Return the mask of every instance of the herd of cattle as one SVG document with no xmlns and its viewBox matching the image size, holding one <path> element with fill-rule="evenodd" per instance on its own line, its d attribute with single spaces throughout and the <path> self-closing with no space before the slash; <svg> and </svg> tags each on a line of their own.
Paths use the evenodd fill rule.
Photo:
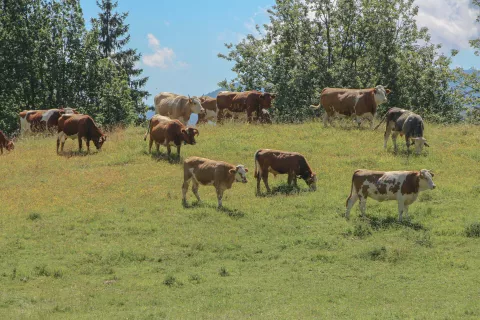
<svg viewBox="0 0 480 320">
<path fill-rule="evenodd" d="M 221 91 L 216 98 L 206 97 L 190 97 L 167 92 L 160 93 L 154 98 L 156 114 L 150 119 L 144 141 L 150 134 L 149 153 L 154 142 L 158 153 L 160 145 L 166 146 L 169 157 L 171 153 L 171 146 L 176 146 L 178 158 L 182 144 L 195 145 L 199 130 L 186 125 L 192 113 L 198 114 L 200 124 L 209 121 L 220 122 L 225 118 L 240 113 L 246 114 L 248 122 L 257 121 L 263 123 L 271 123 L 269 111 L 276 95 L 257 91 L 237 92 Z M 359 199 L 362 216 L 365 215 L 366 201 L 368 197 L 379 201 L 388 200 L 397 200 L 400 221 L 404 212 L 408 216 L 408 206 L 415 201 L 420 191 L 435 188 L 432 171 L 423 169 L 419 171 L 393 171 L 387 172 L 364 170 L 356 170 L 352 178 L 351 191 L 346 204 L 346 218 L 354 204 Z M 99 151 L 107 138 L 90 116 L 82 114 L 71 108 L 23 111 L 19 114 L 22 133 L 57 129 L 57 153 L 63 152 L 65 141 L 69 138 L 78 140 L 79 152 L 85 139 L 88 152 L 91 140 Z M 356 89 L 326 88 L 322 91 L 319 106 L 309 106 L 315 110 L 323 106 L 324 112 L 323 121 L 325 126 L 332 124 L 335 117 L 347 117 L 354 118 L 360 126 L 363 119 L 368 120 L 372 129 L 375 114 L 379 105 L 386 102 L 389 90 L 380 85 L 374 88 Z M 243 165 L 234 165 L 224 162 L 198 157 L 189 157 L 184 162 L 183 204 L 186 204 L 186 195 L 191 181 L 194 194 L 199 202 L 198 185 L 213 185 L 217 191 L 218 207 L 222 207 L 223 192 L 232 187 L 233 181 L 247 183 L 246 174 L 249 170 Z M 317 178 L 304 156 L 299 153 L 265 149 L 255 151 L 254 158 L 257 195 L 261 193 L 260 186 L 262 179 L 268 192 L 272 192 L 268 184 L 268 174 L 288 174 L 288 185 L 297 184 L 297 178 L 303 179 L 312 191 L 316 190 Z M 424 123 L 420 116 L 408 110 L 397 108 L 390 108 L 376 129 L 385 121 L 384 149 L 391 133 L 395 151 L 397 151 L 396 139 L 399 134 L 405 136 L 407 148 L 414 143 L 417 155 L 428 145 L 423 135 Z M 4 148 L 9 151 L 14 150 L 14 143 L 0 130 L 0 148 L 2 155 Z"/>
</svg>

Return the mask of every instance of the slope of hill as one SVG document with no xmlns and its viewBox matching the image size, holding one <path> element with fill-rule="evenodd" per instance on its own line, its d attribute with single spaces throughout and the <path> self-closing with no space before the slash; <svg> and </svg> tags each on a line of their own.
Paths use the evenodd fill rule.
<svg viewBox="0 0 480 320">
<path fill-rule="evenodd" d="M 430 147 L 420 156 L 406 157 L 403 139 L 399 139 L 401 154 L 393 155 L 390 140 L 388 151 L 383 151 L 383 135 L 381 131 L 359 130 L 351 128 L 323 128 L 322 124 L 313 122 L 299 125 L 260 125 L 232 124 L 221 126 L 201 126 L 196 146 L 182 146 L 182 159 L 194 155 L 246 165 L 250 170 L 248 184 L 236 184 L 225 192 L 224 210 L 217 210 L 213 186 L 201 186 L 199 192 L 203 202 L 196 203 L 190 188 L 187 209 L 181 206 L 183 175 L 182 162 L 170 161 L 162 155 L 148 155 L 142 127 L 111 132 L 102 152 L 77 153 L 77 141 L 67 140 L 65 155 L 55 155 L 55 137 L 33 137 L 18 140 L 15 151 L 0 157 L 0 313 L 2 319 L 116 319 L 120 318 L 227 319 L 363 319 L 420 318 L 478 319 L 480 315 L 478 299 L 480 254 L 480 238 L 466 237 L 466 227 L 471 228 L 470 235 L 480 235 L 480 209 L 480 127 L 425 125 Z M 358 168 L 385 170 L 434 169 L 437 189 L 423 192 L 410 208 L 410 221 L 398 224 L 396 201 L 383 202 L 367 201 L 367 219 L 359 217 L 358 203 L 354 208 L 350 222 L 344 219 L 345 201 L 350 191 L 352 172 Z M 318 175 L 318 191 L 309 193 L 304 182 L 299 180 L 299 193 L 286 186 L 286 176 L 269 177 L 274 193 L 255 198 L 254 151 L 266 147 L 302 152 Z"/>
</svg>

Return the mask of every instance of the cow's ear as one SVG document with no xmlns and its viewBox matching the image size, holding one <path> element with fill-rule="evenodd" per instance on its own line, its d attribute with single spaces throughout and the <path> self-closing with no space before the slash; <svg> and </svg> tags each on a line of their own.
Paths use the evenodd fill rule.
<svg viewBox="0 0 480 320">
<path fill-rule="evenodd" d="M 374 88 L 373 91 L 375 94 L 379 91 L 378 90 L 377 88 Z"/>
<path fill-rule="evenodd" d="M 182 129 L 181 132 L 185 134 L 187 134 L 187 131 L 184 129 Z"/>
<path fill-rule="evenodd" d="M 386 93 L 387 95 L 391 93 L 392 91 L 390 89 L 386 89 Z"/>
<path fill-rule="evenodd" d="M 230 169 L 229 172 L 231 174 L 235 174 L 236 172 L 236 170 L 234 169 Z"/>
<path fill-rule="evenodd" d="M 248 172 L 248 168 L 244 168 L 245 172 L 249 173 Z"/>
</svg>

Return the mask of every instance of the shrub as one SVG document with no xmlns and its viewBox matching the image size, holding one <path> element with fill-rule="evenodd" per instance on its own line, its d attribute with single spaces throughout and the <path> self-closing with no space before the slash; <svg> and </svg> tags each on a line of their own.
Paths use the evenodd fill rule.
<svg viewBox="0 0 480 320">
<path fill-rule="evenodd" d="M 480 237 L 480 223 L 476 222 L 471 224 L 465 228 L 465 232 L 467 237 L 476 237 L 476 238 Z"/>
</svg>

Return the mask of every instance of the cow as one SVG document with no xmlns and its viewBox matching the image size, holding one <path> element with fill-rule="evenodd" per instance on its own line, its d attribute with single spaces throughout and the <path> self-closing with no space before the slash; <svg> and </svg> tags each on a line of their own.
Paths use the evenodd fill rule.
<svg viewBox="0 0 480 320">
<path fill-rule="evenodd" d="M 8 151 L 10 151 L 14 150 L 14 144 L 13 140 L 9 140 L 5 134 L 0 129 L 0 154 L 3 154 L 3 150 L 4 148 Z"/>
<path fill-rule="evenodd" d="M 188 122 L 192 113 L 200 114 L 204 112 L 204 110 L 198 97 L 188 97 L 167 92 L 163 92 L 154 97 L 155 108 L 155 112 L 160 115 L 167 116 L 173 119 L 179 119 L 184 125 Z"/>
<path fill-rule="evenodd" d="M 79 151 L 82 151 L 82 139 L 86 139 L 87 151 L 88 153 L 90 150 L 90 142 L 92 140 L 97 150 L 100 150 L 103 144 L 107 139 L 107 138 L 95 123 L 93 119 L 89 115 L 77 114 L 70 114 L 61 116 L 58 122 L 57 145 L 57 155 L 59 152 L 59 147 L 61 142 L 61 152 L 63 152 L 65 142 L 67 138 L 78 139 Z"/>
<path fill-rule="evenodd" d="M 189 157 L 184 162 L 184 181 L 182 187 L 182 200 L 184 207 L 187 204 L 186 195 L 188 191 L 190 180 L 193 183 L 192 190 L 198 201 L 201 201 L 198 191 L 199 185 L 212 185 L 215 187 L 218 201 L 218 208 L 222 208 L 222 200 L 224 191 L 231 188 L 234 181 L 238 182 L 247 183 L 246 173 L 249 171 L 244 165 L 238 165 L 236 166 L 222 161 L 218 161 L 197 157 Z"/>
<path fill-rule="evenodd" d="M 198 123 L 208 123 L 209 120 L 215 122 L 216 122 L 217 118 L 217 102 L 216 98 L 214 98 L 207 96 L 202 96 L 198 99 L 200 99 L 201 104 L 205 111 L 205 113 L 201 114 L 199 114 Z"/>
<path fill-rule="evenodd" d="M 196 145 L 195 136 L 199 135 L 198 129 L 187 127 L 177 119 L 169 119 L 168 117 L 160 116 L 154 116 L 150 121 L 148 130 L 144 137 L 145 142 L 149 132 L 150 134 L 149 149 L 150 154 L 153 143 L 155 141 L 157 153 L 159 152 L 159 146 L 163 145 L 167 147 L 168 157 L 171 153 L 171 146 L 174 145 L 177 147 L 177 156 L 180 157 L 180 151 L 182 142 L 186 144 Z"/>
<path fill-rule="evenodd" d="M 389 109 L 382 120 L 375 129 L 379 127 L 383 121 L 386 121 L 386 129 L 384 135 L 384 149 L 387 149 L 387 142 L 391 133 L 394 146 L 394 152 L 398 151 L 396 140 L 398 135 L 405 135 L 407 150 L 408 154 L 411 143 L 415 145 L 415 151 L 418 156 L 423 149 L 424 146 L 429 147 L 427 140 L 423 137 L 424 127 L 423 119 L 418 115 L 410 111 L 395 107 Z"/>
<path fill-rule="evenodd" d="M 315 191 L 316 187 L 317 177 L 315 172 L 313 172 L 304 156 L 296 152 L 289 152 L 277 150 L 265 149 L 260 149 L 255 152 L 254 157 L 255 167 L 254 176 L 257 180 L 257 195 L 260 195 L 260 180 L 262 179 L 268 192 L 271 192 L 268 182 L 268 176 L 269 172 L 275 175 L 280 174 L 288 174 L 288 183 L 290 186 L 293 181 L 295 188 L 297 185 L 297 177 L 298 177 L 304 180 L 311 190 Z"/>
<path fill-rule="evenodd" d="M 220 92 L 219 92 L 216 98 L 217 108 L 217 121 L 221 121 L 223 117 L 224 110 L 230 110 L 232 106 L 232 102 L 234 97 L 239 93 L 237 92 L 226 91 L 222 91 Z"/>
<path fill-rule="evenodd" d="M 231 107 L 229 110 L 233 112 L 247 112 L 247 120 L 249 123 L 252 122 L 252 113 L 256 111 L 257 117 L 261 118 L 261 109 L 267 109 L 271 108 L 271 102 L 275 99 L 275 95 L 267 92 L 263 93 L 256 91 L 248 91 L 244 92 L 240 92 L 233 98 Z"/>
<path fill-rule="evenodd" d="M 323 116 L 323 121 L 325 128 L 330 123 L 331 125 L 335 116 L 348 117 L 353 117 L 356 119 L 358 126 L 360 126 L 362 117 L 370 121 L 370 127 L 373 128 L 373 120 L 379 105 L 388 101 L 387 96 L 391 91 L 378 84 L 375 88 L 361 89 L 325 88 L 321 92 L 320 104 L 317 106 L 313 105 L 309 106 L 316 111 L 322 106 L 324 108 L 325 112 Z"/>
<path fill-rule="evenodd" d="M 424 169 L 417 171 L 390 171 L 388 172 L 359 169 L 354 172 L 352 179 L 351 192 L 346 202 L 346 211 L 345 215 L 348 220 L 350 211 L 358 198 L 360 202 L 361 215 L 365 217 L 366 201 L 368 197 L 378 201 L 393 200 L 397 200 L 398 204 L 399 221 L 401 222 L 403 213 L 408 217 L 408 208 L 417 198 L 420 191 L 431 189 L 435 189 L 436 185 L 433 181 L 434 174 L 430 170 Z"/>
<path fill-rule="evenodd" d="M 62 108 L 58 109 L 38 110 L 25 110 L 19 113 L 21 127 L 21 131 L 24 132 L 30 131 L 33 132 L 38 132 L 48 130 L 58 126 L 58 121 L 61 116 L 65 114 L 78 114 L 77 109 L 69 108 Z"/>
<path fill-rule="evenodd" d="M 255 118 L 255 120 L 261 123 L 268 124 L 272 124 L 272 120 L 269 111 L 266 109 L 262 109 L 261 108 L 260 115 Z"/>
</svg>

